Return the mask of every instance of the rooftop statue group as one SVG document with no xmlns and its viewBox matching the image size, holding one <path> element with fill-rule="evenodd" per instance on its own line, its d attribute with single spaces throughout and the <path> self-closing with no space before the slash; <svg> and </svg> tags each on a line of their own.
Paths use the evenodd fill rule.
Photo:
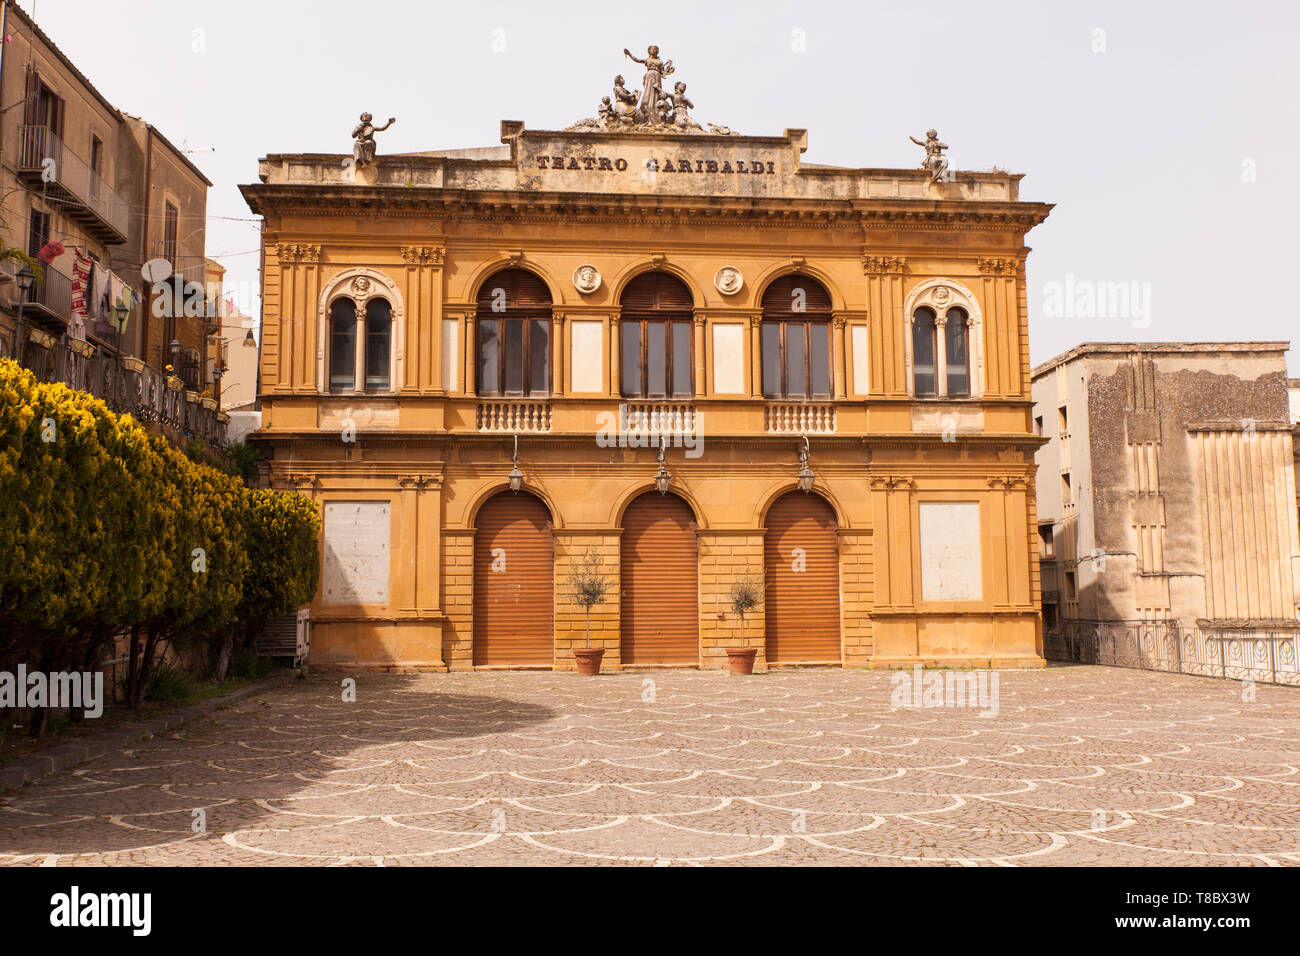
<svg viewBox="0 0 1300 956">
<path fill-rule="evenodd" d="M 678 80 L 670 93 L 664 90 L 664 79 L 676 72 L 672 61 L 660 59 L 658 45 L 649 45 L 645 59 L 636 57 L 626 48 L 623 52 L 627 58 L 645 67 L 640 91 L 626 89 L 624 75 L 615 76 L 612 95 L 601 98 L 597 117 L 585 119 L 568 128 L 572 130 L 592 129 L 605 131 L 703 133 L 738 136 L 727 127 L 709 124 L 707 130 L 691 116 L 694 104 L 686 95 L 686 84 Z"/>
<path fill-rule="evenodd" d="M 627 48 L 623 52 L 627 57 L 646 68 L 640 92 L 627 90 L 623 75 L 615 76 L 612 96 L 603 97 L 596 118 L 583 119 L 569 130 L 706 132 L 690 114 L 695 105 L 686 95 L 686 83 L 677 81 L 671 94 L 663 90 L 663 78 L 676 72 L 672 61 L 659 59 L 659 47 L 650 45 L 645 59 L 636 58 Z M 353 163 L 358 169 L 373 165 L 376 155 L 375 134 L 389 128 L 396 120 L 390 117 L 383 126 L 374 126 L 372 113 L 364 112 L 351 134 L 354 140 Z M 942 152 L 950 147 L 939 140 L 935 129 L 929 129 L 924 141 L 908 136 L 913 143 L 924 148 L 925 156 L 921 166 L 935 183 L 950 179 L 947 157 Z M 738 135 L 726 127 L 709 124 L 707 132 L 720 135 Z"/>
</svg>

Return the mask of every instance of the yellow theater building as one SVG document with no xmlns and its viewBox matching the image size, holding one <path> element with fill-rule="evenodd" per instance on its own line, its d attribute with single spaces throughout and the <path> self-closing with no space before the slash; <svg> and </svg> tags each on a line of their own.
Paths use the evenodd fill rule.
<svg viewBox="0 0 1300 956">
<path fill-rule="evenodd" d="M 1041 666 L 1042 649 L 1026 296 L 1025 235 L 1052 207 L 1019 200 L 1019 174 L 948 171 L 936 136 L 928 138 L 923 169 L 807 165 L 803 129 L 757 137 L 695 122 L 681 83 L 670 93 L 654 50 L 640 90 L 617 84 L 596 117 L 556 132 L 503 121 L 500 147 L 390 155 L 376 148 L 382 128 L 363 116 L 352 155 L 273 154 L 260 161 L 258 182 L 241 187 L 252 211 L 265 218 L 259 433 L 272 484 L 312 496 L 322 508 L 322 578 L 312 606 L 312 664 L 355 669 L 572 668 L 586 625 L 569 583 L 570 570 L 594 547 L 611 588 L 589 617 L 607 671 L 639 666 L 723 667 L 741 632 L 727 594 L 747 572 L 763 578 L 763 602 L 744 622 L 760 666 Z"/>
</svg>

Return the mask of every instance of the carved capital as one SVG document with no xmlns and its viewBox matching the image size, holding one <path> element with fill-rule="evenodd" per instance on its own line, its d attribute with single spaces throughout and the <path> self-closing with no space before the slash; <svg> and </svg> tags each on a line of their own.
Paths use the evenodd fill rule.
<svg viewBox="0 0 1300 956">
<path fill-rule="evenodd" d="M 998 476 L 987 479 L 988 488 L 1005 490 L 1022 489 L 1028 489 L 1028 480 L 1025 476 L 1013 475 Z"/>
<path fill-rule="evenodd" d="M 1015 258 L 990 258 L 980 257 L 977 261 L 977 266 L 980 273 L 988 275 L 1013 276 L 1018 274 L 1020 262 Z"/>
<path fill-rule="evenodd" d="M 316 476 L 311 474 L 291 474 L 287 476 L 286 481 L 290 489 L 302 493 L 311 493 L 315 491 L 316 487 Z"/>
<path fill-rule="evenodd" d="M 277 243 L 275 248 L 277 257 L 281 263 L 315 263 L 319 261 L 321 245 L 295 244 Z"/>
<path fill-rule="evenodd" d="M 861 259 L 865 274 L 902 274 L 906 266 L 906 257 L 894 256 L 876 256 L 864 254 Z"/>
<path fill-rule="evenodd" d="M 834 315 L 833 318 L 834 329 L 843 330 L 847 321 L 846 317 L 839 315 Z"/>
<path fill-rule="evenodd" d="M 906 491 L 915 487 L 915 483 L 911 478 L 903 476 L 873 476 L 868 479 L 870 487 L 877 490 Z"/>
<path fill-rule="evenodd" d="M 402 260 L 410 265 L 437 265 L 442 264 L 445 250 L 440 247 L 424 246 L 405 246 L 400 249 Z"/>
</svg>

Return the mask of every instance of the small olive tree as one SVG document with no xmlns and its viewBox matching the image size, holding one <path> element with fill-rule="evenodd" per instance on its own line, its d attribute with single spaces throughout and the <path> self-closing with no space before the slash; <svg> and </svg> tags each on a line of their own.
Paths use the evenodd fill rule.
<svg viewBox="0 0 1300 956">
<path fill-rule="evenodd" d="M 741 646 L 746 647 L 744 631 L 746 613 L 762 605 L 763 593 L 763 579 L 751 570 L 747 569 L 744 575 L 732 582 L 729 597 L 731 609 L 739 616 L 741 624 Z"/>
<path fill-rule="evenodd" d="M 569 577 L 569 583 L 576 601 L 583 608 L 586 619 L 586 646 L 590 648 L 590 608 L 601 602 L 609 587 L 609 581 L 602 571 L 602 564 L 598 549 L 593 546 L 588 549 L 580 562 L 572 561 Z"/>
</svg>

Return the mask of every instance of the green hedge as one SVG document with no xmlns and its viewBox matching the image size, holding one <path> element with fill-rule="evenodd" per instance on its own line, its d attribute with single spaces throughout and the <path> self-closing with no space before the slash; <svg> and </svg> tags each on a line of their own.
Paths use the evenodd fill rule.
<svg viewBox="0 0 1300 956">
<path fill-rule="evenodd" d="M 133 634 L 129 684 L 132 702 L 139 703 L 158 649 L 165 641 L 181 646 L 207 642 L 220 679 L 234 652 L 268 619 L 289 612 L 310 600 L 317 587 L 319 512 L 314 502 L 295 493 L 248 489 L 238 478 L 189 457 L 127 415 L 115 415 L 98 399 L 60 384 L 44 384 L 11 360 L 0 361 L 0 670 L 20 662 L 47 670 L 93 667 L 116 633 L 129 629 Z"/>
</svg>

